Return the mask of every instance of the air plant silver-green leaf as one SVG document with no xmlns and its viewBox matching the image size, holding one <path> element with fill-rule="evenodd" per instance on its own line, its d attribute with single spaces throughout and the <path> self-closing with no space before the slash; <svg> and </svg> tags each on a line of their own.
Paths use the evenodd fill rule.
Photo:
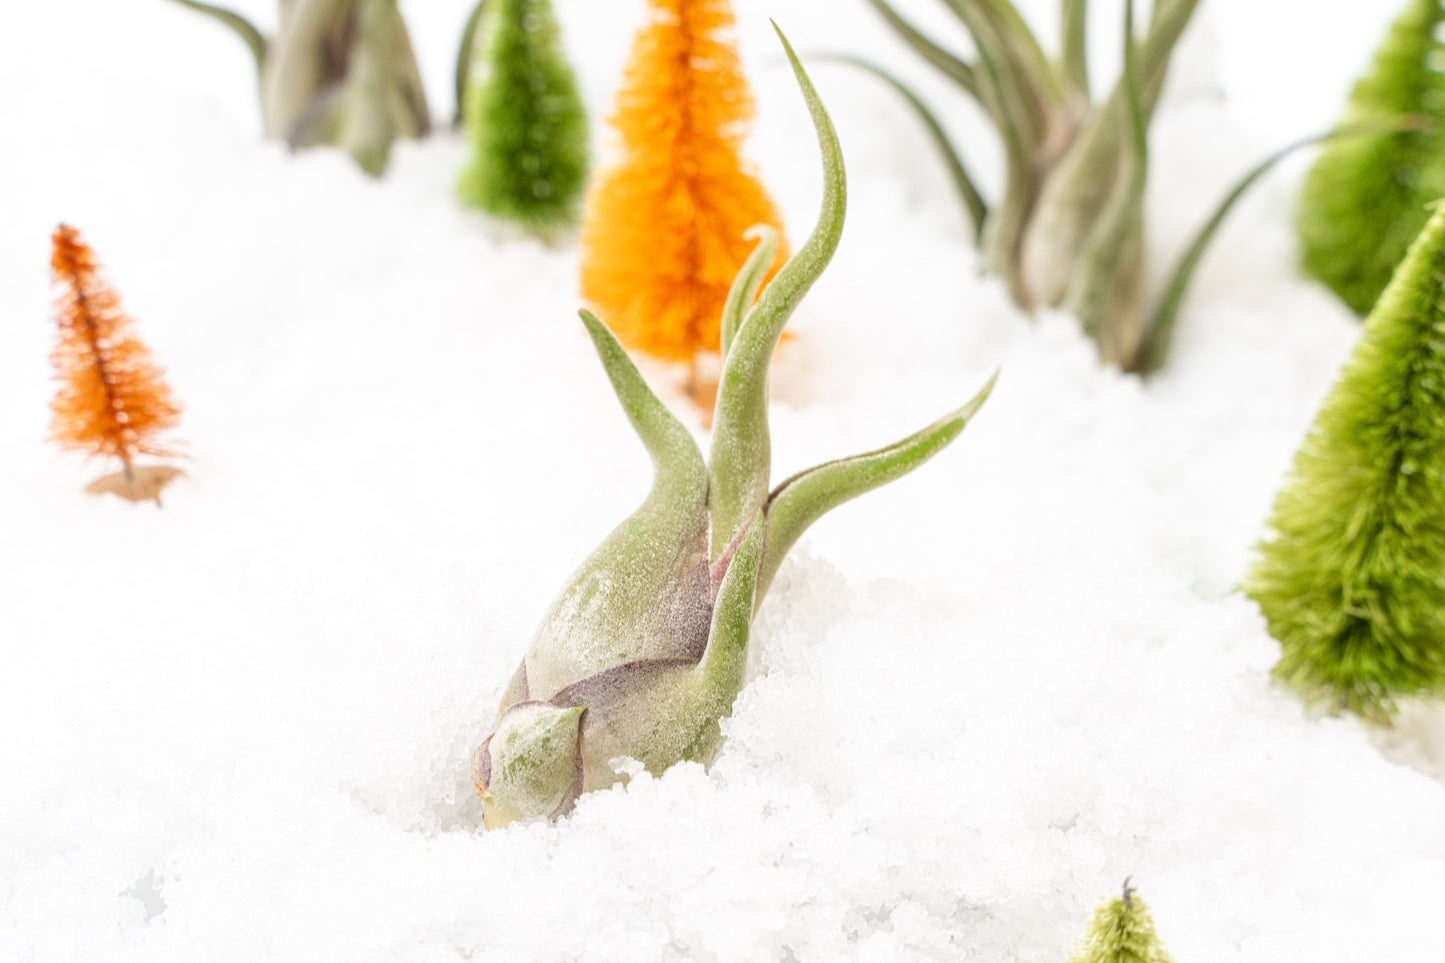
<svg viewBox="0 0 1445 963">
<path fill-rule="evenodd" d="M 757 228 L 758 247 L 735 281 L 725 317 L 724 360 L 711 462 L 706 463 L 688 431 L 653 394 L 607 326 L 586 311 L 581 316 L 618 399 L 654 464 L 654 482 L 643 504 L 602 542 L 569 580 L 544 617 L 502 698 L 494 731 L 473 755 L 472 774 L 488 828 L 565 814 L 581 794 L 623 781 L 613 763 L 628 756 L 656 775 L 679 761 L 710 762 L 722 742 L 721 726 L 744 683 L 752 619 L 781 561 L 802 532 L 832 507 L 909 472 L 951 442 L 983 403 L 993 382 L 961 408 L 894 446 L 806 470 L 768 492 L 767 379 L 772 350 L 797 303 L 830 262 L 841 233 L 847 192 L 842 155 L 828 115 L 787 41 L 779 35 L 810 110 L 823 157 L 824 197 L 817 228 L 744 315 L 775 251 L 776 235 Z"/>
<path fill-rule="evenodd" d="M 268 138 L 284 140 L 294 149 L 324 144 L 344 147 L 364 170 L 376 176 L 384 171 L 395 139 L 425 136 L 431 122 L 412 47 L 396 0 L 281 0 L 278 34 L 268 40 L 245 18 L 221 7 L 192 0 L 173 1 L 228 25 L 248 45 L 257 63 L 263 127 Z"/>
<path fill-rule="evenodd" d="M 216 20 L 230 29 L 245 43 L 252 54 L 258 71 L 262 69 L 267 51 L 267 40 L 258 28 L 247 18 L 226 8 L 196 0 L 175 0 L 176 3 Z"/>
<path fill-rule="evenodd" d="M 465 24 L 459 44 L 454 71 L 455 107 L 453 119 L 453 127 L 460 127 L 464 118 L 466 95 L 470 85 L 470 76 L 476 39 L 486 7 L 486 0 L 477 0 Z"/>
<path fill-rule="evenodd" d="M 912 89 L 894 74 L 877 64 L 864 58 L 846 55 L 829 55 L 815 59 L 854 66 L 871 74 L 894 89 L 912 109 L 929 134 L 945 163 L 951 179 L 966 210 L 975 241 L 981 240 L 984 225 L 988 215 L 988 207 L 961 157 L 944 127 L 928 105 L 923 102 Z"/>
</svg>

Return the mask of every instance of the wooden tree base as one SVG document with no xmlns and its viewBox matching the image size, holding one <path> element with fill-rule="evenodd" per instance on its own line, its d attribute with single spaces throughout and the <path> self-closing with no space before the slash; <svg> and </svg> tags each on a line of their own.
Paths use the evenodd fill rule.
<svg viewBox="0 0 1445 963">
<path fill-rule="evenodd" d="M 104 476 L 87 486 L 85 491 L 92 494 L 111 493 L 133 502 L 152 500 L 160 507 L 162 490 L 176 478 L 185 474 L 181 469 L 167 465 L 151 465 L 132 468 Z"/>
</svg>

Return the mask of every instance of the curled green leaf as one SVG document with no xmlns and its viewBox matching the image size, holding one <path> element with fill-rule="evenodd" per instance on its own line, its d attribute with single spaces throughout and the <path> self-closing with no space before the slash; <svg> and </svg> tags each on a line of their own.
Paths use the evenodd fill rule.
<svg viewBox="0 0 1445 963">
<path fill-rule="evenodd" d="M 267 55 L 268 43 L 264 35 L 250 20 L 240 14 L 219 6 L 194 0 L 172 0 L 181 5 L 218 21 L 233 31 L 246 45 L 253 56 L 258 72 L 262 70 Z"/>
</svg>

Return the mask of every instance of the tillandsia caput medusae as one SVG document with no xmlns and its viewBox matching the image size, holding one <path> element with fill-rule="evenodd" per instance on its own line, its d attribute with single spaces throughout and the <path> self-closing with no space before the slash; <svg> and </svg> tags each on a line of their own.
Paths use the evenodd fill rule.
<svg viewBox="0 0 1445 963">
<path fill-rule="evenodd" d="M 1052 61 L 1011 0 L 942 0 L 973 41 L 977 53 L 971 62 L 950 52 L 899 14 L 894 0 L 867 0 L 908 45 L 980 105 L 1001 137 L 1006 164 L 1004 193 L 993 204 L 984 199 L 937 116 L 912 89 L 883 67 L 853 56 L 829 57 L 868 70 L 899 92 L 924 123 L 948 166 L 990 270 L 1004 280 L 1013 299 L 1024 309 L 1055 305 L 1075 313 L 1097 345 L 1102 359 L 1129 371 L 1151 372 L 1165 360 L 1183 296 L 1197 265 L 1231 208 L 1253 183 L 1293 150 L 1327 137 L 1350 133 L 1343 129 L 1290 144 L 1249 170 L 1223 199 L 1181 257 L 1153 309 L 1144 306 L 1144 198 L 1150 155 L 1147 133 L 1177 44 L 1200 0 L 1154 0 L 1148 28 L 1136 36 L 1133 0 L 1125 0 L 1123 73 L 1103 100 L 1092 95 L 1086 53 L 1088 0 L 1062 0 L 1060 58 Z"/>
<path fill-rule="evenodd" d="M 833 256 L 843 227 L 846 187 L 842 157 L 831 120 L 785 38 L 783 43 L 813 119 L 823 157 L 824 197 L 820 219 L 810 237 L 754 301 L 776 251 L 777 235 L 768 228 L 754 229 L 759 243 L 740 271 L 724 310 L 721 339 L 723 363 L 710 457 L 706 463 L 688 431 L 651 392 L 612 333 L 591 313 L 581 314 L 617 396 L 654 462 L 654 485 L 641 507 L 611 534 L 572 577 L 547 613 L 501 700 L 495 729 L 473 756 L 472 773 L 487 828 L 567 813 L 582 793 L 623 781 L 612 762 L 628 756 L 656 775 L 684 759 L 708 764 L 721 744 L 720 719 L 728 714 L 744 683 L 751 621 L 787 551 L 809 525 L 833 507 L 909 472 L 952 441 L 987 398 L 992 381 L 963 407 L 895 445 L 800 472 L 769 491 L 770 447 L 767 408 L 769 364 L 786 321 Z"/>
<path fill-rule="evenodd" d="M 293 149 L 325 144 L 344 147 L 363 170 L 375 176 L 384 172 L 395 140 L 426 136 L 430 127 L 430 116 L 410 40 L 396 0 L 279 0 L 279 27 L 274 37 L 267 38 L 249 20 L 230 10 L 197 0 L 174 0 L 181 5 L 211 17 L 233 30 L 249 47 L 257 65 L 263 126 L 267 137 L 286 140 Z"/>
</svg>

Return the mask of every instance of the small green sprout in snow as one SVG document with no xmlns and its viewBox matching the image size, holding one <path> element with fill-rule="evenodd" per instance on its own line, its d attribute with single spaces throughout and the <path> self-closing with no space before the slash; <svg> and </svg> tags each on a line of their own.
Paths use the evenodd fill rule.
<svg viewBox="0 0 1445 963">
<path fill-rule="evenodd" d="M 1097 908 L 1070 963 L 1173 963 L 1156 933 L 1150 912 L 1126 879 L 1121 896 L 1106 900 Z"/>
<path fill-rule="evenodd" d="M 710 457 L 706 462 L 687 429 L 653 395 L 615 338 L 599 320 L 584 312 L 585 323 L 620 402 L 654 462 L 654 484 L 646 500 L 580 567 L 551 606 L 503 696 L 494 732 L 473 755 L 473 777 L 488 827 L 566 813 L 582 793 L 623 781 L 613 761 L 628 756 L 656 775 L 682 760 L 709 763 L 721 744 L 720 723 L 743 687 L 752 619 L 787 552 L 804 530 L 833 507 L 910 472 L 952 441 L 984 402 L 992 382 L 961 408 L 893 446 L 808 469 L 769 489 L 770 447 L 767 411 L 769 366 L 785 323 L 831 259 L 842 233 L 846 188 L 842 157 L 831 121 L 791 48 L 782 40 L 813 119 L 823 156 L 825 190 L 822 213 L 812 236 L 754 301 L 775 254 L 776 235 L 767 228 L 736 280 L 721 323 L 723 363 Z"/>
</svg>

